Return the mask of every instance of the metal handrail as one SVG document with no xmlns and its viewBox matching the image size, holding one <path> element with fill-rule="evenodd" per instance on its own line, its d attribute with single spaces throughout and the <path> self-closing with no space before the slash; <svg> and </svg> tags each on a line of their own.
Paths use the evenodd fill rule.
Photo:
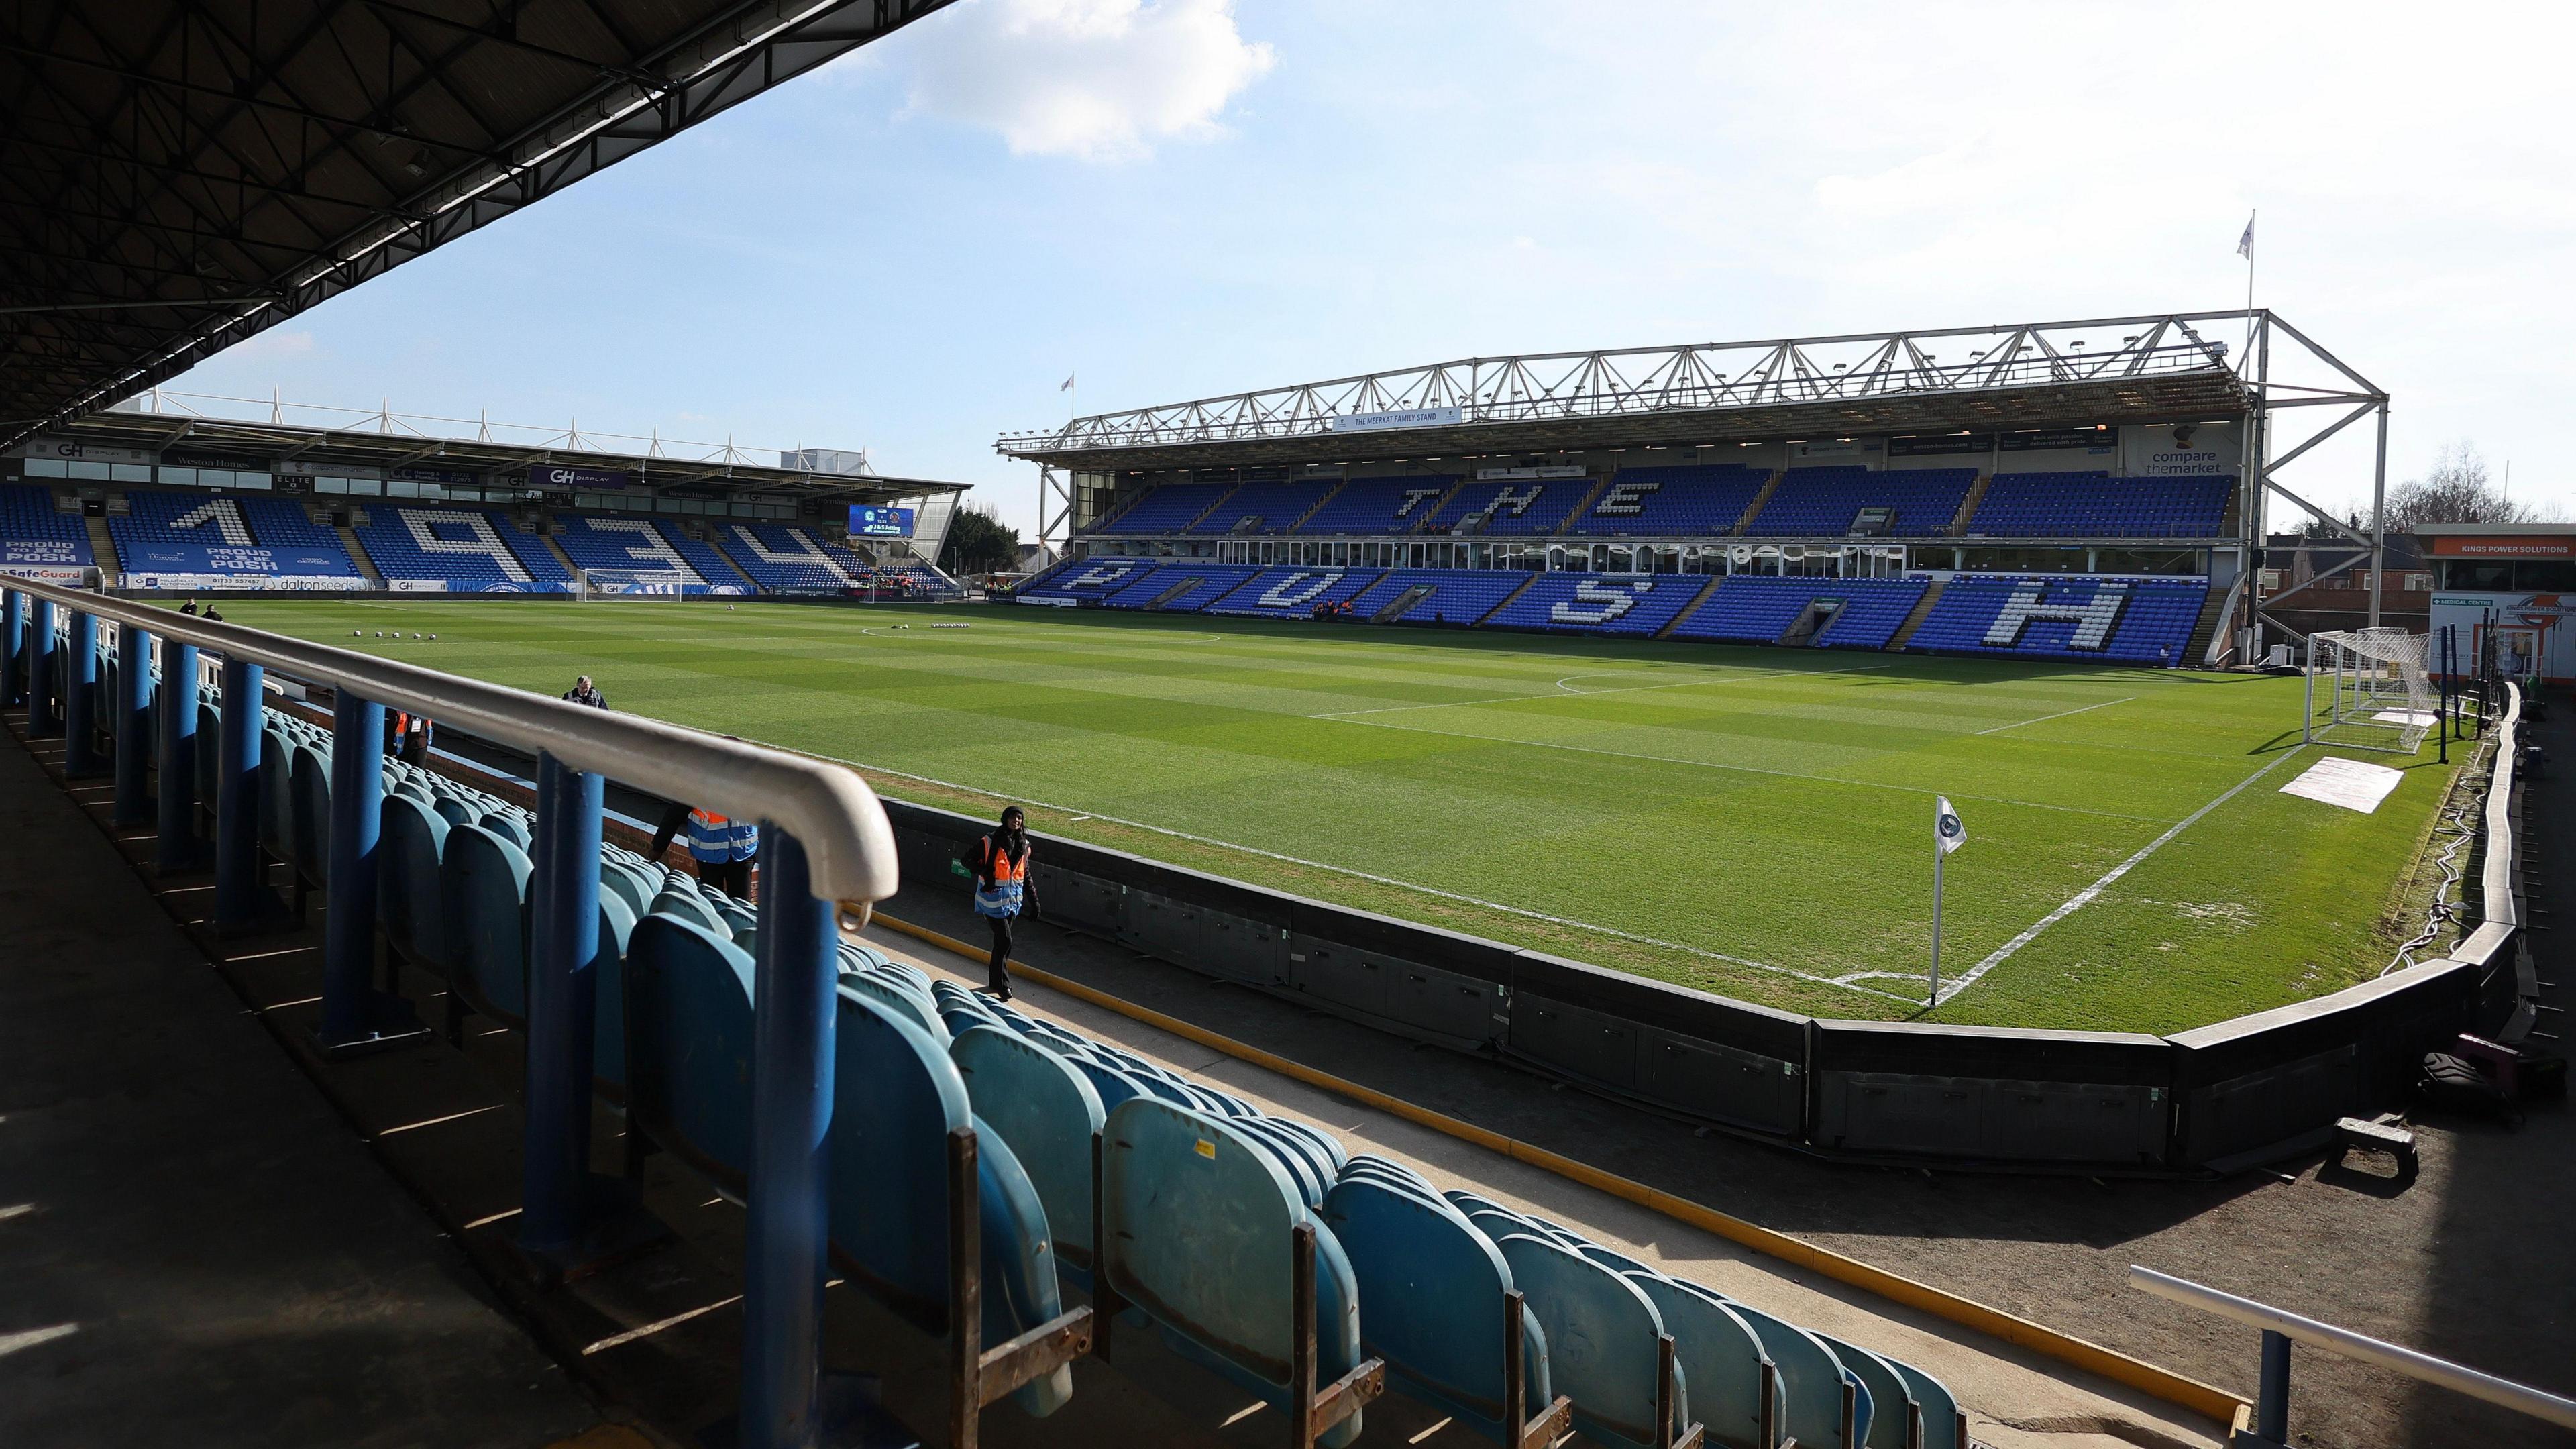
<svg viewBox="0 0 2576 1449">
<path fill-rule="evenodd" d="M 2133 1264 L 2128 1277 L 2132 1287 L 2359 1362 L 2387 1369 L 2565 1427 L 2576 1430 L 2576 1400 L 2568 1399 L 2329 1324 Z"/>
<path fill-rule="evenodd" d="M 71 609 L 133 625 L 158 637 L 254 662 L 307 682 L 349 689 L 362 697 L 551 757 L 569 769 L 600 775 L 740 818 L 771 821 L 797 838 L 810 856 L 813 891 L 863 919 L 869 904 L 896 892 L 899 860 L 889 822 L 867 782 L 847 767 L 646 719 L 579 706 L 570 702 L 222 621 L 208 621 L 144 603 L 13 577 L 6 587 Z"/>
</svg>

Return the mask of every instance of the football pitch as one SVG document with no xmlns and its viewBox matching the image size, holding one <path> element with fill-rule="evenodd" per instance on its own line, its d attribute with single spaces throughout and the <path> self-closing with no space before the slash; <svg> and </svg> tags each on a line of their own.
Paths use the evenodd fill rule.
<svg viewBox="0 0 2576 1449">
<path fill-rule="evenodd" d="M 2327 751 L 2300 745 L 2301 680 L 1893 655 L 993 607 L 246 600 L 226 608 L 235 621 L 553 694 L 590 672 L 616 708 L 846 760 L 887 794 L 986 815 L 1006 800 L 1027 805 L 1034 829 L 1805 1013 L 2033 1027 L 2167 1032 L 2319 994 L 2377 975 L 2422 916 L 2424 850 L 2450 778 L 2429 745 L 2404 768 L 2397 790 L 2370 815 L 2278 792 Z M 1945 865 L 1942 1003 L 1924 1009 L 1936 795 L 1955 803 L 1970 839 Z"/>
</svg>

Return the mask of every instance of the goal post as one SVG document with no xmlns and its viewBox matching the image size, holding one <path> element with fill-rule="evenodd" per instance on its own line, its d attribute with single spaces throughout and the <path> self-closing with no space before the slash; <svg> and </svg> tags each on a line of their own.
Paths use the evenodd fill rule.
<svg viewBox="0 0 2576 1449">
<path fill-rule="evenodd" d="M 2309 638 L 2306 677 L 2306 716 L 2303 738 L 2307 743 L 2413 754 L 2437 719 L 2439 706 L 2425 664 L 2426 636 L 2390 628 L 2319 632 Z"/>
<path fill-rule="evenodd" d="M 686 585 L 695 581 L 678 571 L 627 569 L 594 569 L 584 567 L 575 570 L 575 598 L 583 603 L 607 599 L 676 602 L 684 597 Z"/>
</svg>

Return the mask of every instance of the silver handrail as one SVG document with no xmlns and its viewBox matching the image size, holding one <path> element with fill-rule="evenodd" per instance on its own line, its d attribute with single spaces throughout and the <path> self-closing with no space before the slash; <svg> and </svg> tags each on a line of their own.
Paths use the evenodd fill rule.
<svg viewBox="0 0 2576 1449">
<path fill-rule="evenodd" d="M 360 697 L 552 757 L 569 769 L 603 776 L 733 816 L 771 821 L 794 836 L 808 854 L 814 892 L 864 920 L 869 905 L 896 892 L 899 862 L 889 821 L 866 781 L 844 766 L 634 716 L 588 708 L 553 698 L 221 621 L 208 621 L 154 605 L 13 577 L 7 588 L 183 643 L 268 666 L 299 680 L 348 689 Z"/>
<path fill-rule="evenodd" d="M 2128 1273 L 2131 1287 L 2300 1342 L 2351 1360 L 2384 1368 L 2565 1427 L 2576 1428 L 2576 1400 L 2568 1399 L 2325 1323 L 2133 1264 Z"/>
</svg>

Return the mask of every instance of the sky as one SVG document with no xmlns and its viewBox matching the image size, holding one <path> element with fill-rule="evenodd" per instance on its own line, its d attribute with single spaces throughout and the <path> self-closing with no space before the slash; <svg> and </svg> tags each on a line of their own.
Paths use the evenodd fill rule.
<svg viewBox="0 0 2576 1449">
<path fill-rule="evenodd" d="M 2576 467 L 2550 439 L 2576 390 L 2576 313 L 2576 133 L 2561 113 L 2576 12 L 2534 5 L 1844 3 L 1802 6 L 1429 0 L 967 0 L 207 361 L 171 388 L 325 403 L 777 447 L 865 448 L 881 473 L 963 480 L 1025 533 L 1035 520 L 1036 469 L 995 455 L 994 438 L 1065 418 L 1456 357 L 2231 308 L 2247 297 L 2239 234 L 2257 211 L 2254 295 L 2391 394 L 2389 483 L 2419 474 L 2447 442 L 2470 439 L 2524 498 L 2576 514 Z M 2367 428 L 2354 428 L 2280 477 L 2330 507 L 2369 498 Z"/>
</svg>

